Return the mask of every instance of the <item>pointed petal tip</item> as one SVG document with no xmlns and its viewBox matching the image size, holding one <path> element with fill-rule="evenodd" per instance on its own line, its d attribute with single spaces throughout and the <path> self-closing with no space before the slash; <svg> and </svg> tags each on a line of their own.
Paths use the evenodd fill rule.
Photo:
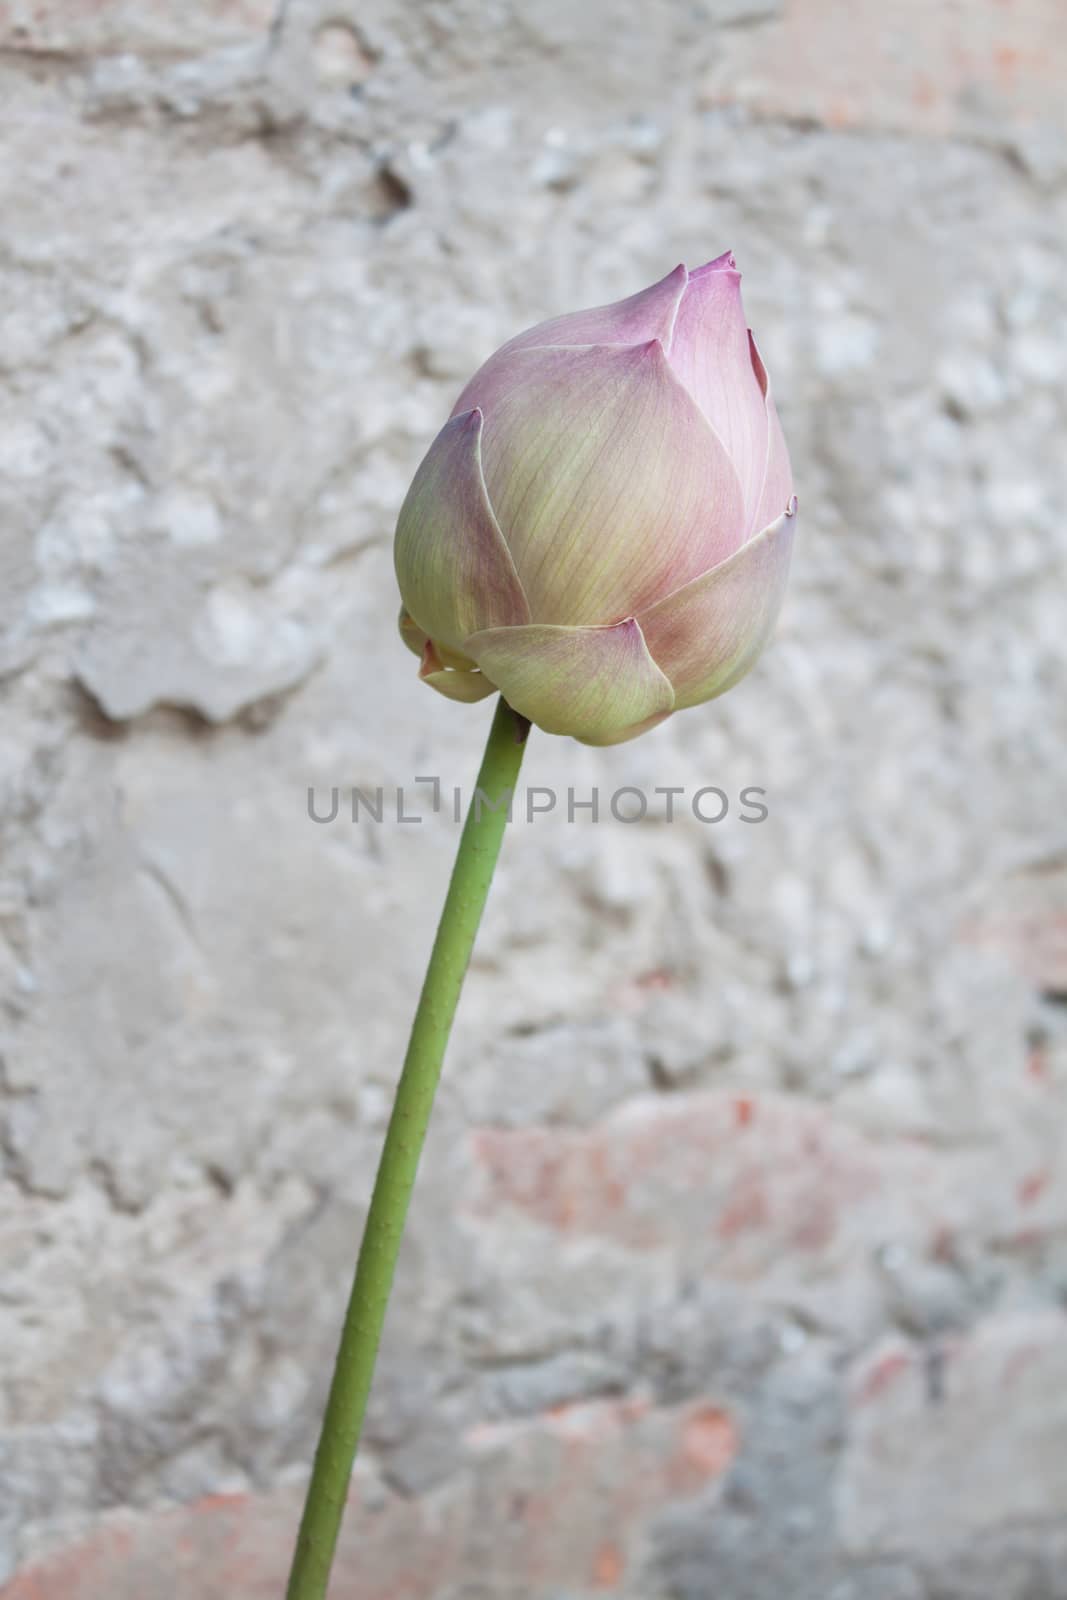
<svg viewBox="0 0 1067 1600">
<path fill-rule="evenodd" d="M 688 275 L 690 279 L 696 278 L 716 272 L 728 271 L 733 272 L 738 272 L 736 259 L 732 250 L 728 250 L 717 258 L 691 270 Z"/>
<path fill-rule="evenodd" d="M 651 370 L 657 368 L 666 374 L 670 374 L 672 370 L 668 343 L 658 337 L 631 347 L 631 352 L 641 362 L 648 361 Z"/>
</svg>

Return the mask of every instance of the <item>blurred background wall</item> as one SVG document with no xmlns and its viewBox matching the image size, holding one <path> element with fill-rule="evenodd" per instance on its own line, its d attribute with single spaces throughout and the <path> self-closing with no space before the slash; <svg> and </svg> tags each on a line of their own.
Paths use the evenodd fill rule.
<svg viewBox="0 0 1067 1600">
<path fill-rule="evenodd" d="M 391 527 L 411 473 L 470 369 L 515 329 L 734 249 L 794 455 L 802 511 L 794 581 L 776 646 L 740 690 L 611 752 L 534 735 L 523 775 L 529 785 L 766 788 L 767 821 L 568 822 L 563 812 L 511 830 L 435 1113 L 338 1569 L 338 1600 L 1054 1600 L 1067 1595 L 1067 621 L 1064 580 L 1067 167 L 1063 0 L 456 1 L 342 0 L 6 0 L 0 6 L 0 498 L 0 981 L 4 1184 L 0 1201 L 0 1561 L 11 1600 L 274 1600 L 280 1593 L 370 1181 L 457 831 L 417 790 L 420 824 L 309 821 L 307 788 L 471 782 L 490 710 L 450 705 L 422 688 L 396 633 Z"/>
</svg>

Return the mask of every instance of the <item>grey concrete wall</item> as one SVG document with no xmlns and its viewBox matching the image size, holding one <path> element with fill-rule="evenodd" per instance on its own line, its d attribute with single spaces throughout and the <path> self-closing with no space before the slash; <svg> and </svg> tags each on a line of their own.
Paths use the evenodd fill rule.
<svg viewBox="0 0 1067 1600">
<path fill-rule="evenodd" d="M 672 268 L 734 247 L 794 453 L 802 511 L 795 579 L 776 646 L 741 689 L 612 752 L 534 736 L 529 784 L 766 787 L 767 822 L 536 823 L 512 828 L 454 1041 L 417 1196 L 338 1572 L 338 1600 L 782 1600 L 1056 1600 L 1067 1595 L 1067 611 L 1064 578 L 1067 169 L 1061 0 L 531 2 L 8 0 L 0 6 L 0 621 L 0 1126 L 0 1558 L 10 1600 L 267 1600 L 279 1593 L 377 1149 L 457 830 L 446 815 L 408 826 L 309 822 L 306 787 L 470 781 L 489 714 L 428 693 L 396 637 L 391 525 L 411 472 L 465 376 L 502 338 L 541 316 L 626 293 Z"/>
</svg>

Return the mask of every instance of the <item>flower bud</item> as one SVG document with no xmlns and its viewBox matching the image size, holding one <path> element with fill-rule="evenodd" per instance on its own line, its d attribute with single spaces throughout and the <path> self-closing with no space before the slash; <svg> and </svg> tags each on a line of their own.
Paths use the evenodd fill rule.
<svg viewBox="0 0 1067 1600">
<path fill-rule="evenodd" d="M 682 265 L 655 285 L 621 302 L 544 322 L 507 343 L 474 375 L 416 473 L 398 521 L 394 556 L 403 602 L 401 634 L 421 659 L 420 677 L 450 698 L 472 701 L 499 690 L 515 710 L 547 730 L 599 745 L 620 742 L 733 686 L 757 660 L 774 626 L 787 580 L 796 513 L 789 459 L 763 363 L 745 323 L 734 257 L 729 253 L 690 274 Z"/>
</svg>

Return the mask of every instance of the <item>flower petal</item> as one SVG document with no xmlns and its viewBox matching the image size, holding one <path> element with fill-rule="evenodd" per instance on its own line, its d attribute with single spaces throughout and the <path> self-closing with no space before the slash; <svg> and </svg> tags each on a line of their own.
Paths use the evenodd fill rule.
<svg viewBox="0 0 1067 1600">
<path fill-rule="evenodd" d="M 515 350 L 547 346 L 581 346 L 607 344 L 642 345 L 656 339 L 669 346 L 678 306 L 686 286 L 688 276 L 684 266 L 680 266 L 651 286 L 623 300 L 547 320 L 521 333 L 501 347 L 470 380 L 453 410 L 453 416 L 485 403 L 495 395 L 498 369 Z"/>
<path fill-rule="evenodd" d="M 767 456 L 755 524 L 755 528 L 762 528 L 779 518 L 793 497 L 793 477 L 788 450 L 776 409 L 769 379 L 754 338 L 749 330 L 749 336 L 753 365 L 767 409 L 768 425 Z"/>
<path fill-rule="evenodd" d="M 463 667 L 448 666 L 442 660 L 431 641 L 426 642 L 418 678 L 447 697 L 457 701 L 472 703 L 480 700 L 495 691 L 496 686 L 482 672 L 470 665 Z"/>
<path fill-rule="evenodd" d="M 606 747 L 626 742 L 650 730 L 665 720 L 672 714 L 670 710 L 664 710 L 647 717 L 636 723 L 628 725 L 620 730 L 613 730 L 610 734 L 599 737 L 588 737 L 581 741 L 587 745 L 597 747 Z"/>
<path fill-rule="evenodd" d="M 629 616 L 728 557 L 744 540 L 743 509 L 736 475 L 713 431 L 672 373 L 661 346 L 656 341 L 639 347 L 602 346 L 519 350 L 510 355 L 484 416 L 483 457 L 487 489 L 536 622 L 596 626 Z"/>
<path fill-rule="evenodd" d="M 430 641 L 427 634 L 417 625 L 404 608 L 401 608 L 398 625 L 401 638 L 408 648 L 417 656 L 422 658 Z M 442 666 L 470 669 L 475 665 L 470 658 L 446 646 L 434 643 L 433 648 L 439 662 Z"/>
<path fill-rule="evenodd" d="M 636 725 L 670 712 L 674 699 L 670 684 L 649 655 L 639 625 L 631 618 L 610 627 L 567 627 L 539 625 L 488 630 L 466 640 L 465 647 L 515 710 L 548 731 L 602 744 L 630 736 L 626 730 L 638 731 Z"/>
<path fill-rule="evenodd" d="M 736 260 L 732 250 L 728 250 L 721 255 L 697 268 L 692 269 L 688 275 L 690 279 L 698 278 L 710 273 L 727 269 L 732 270 L 737 270 Z"/>
<path fill-rule="evenodd" d="M 728 690 L 746 674 L 762 652 L 773 630 L 785 591 L 796 523 L 796 502 L 794 498 L 785 513 L 722 564 L 672 594 L 638 617 L 650 652 L 674 688 L 677 709 L 699 704 Z"/>
<path fill-rule="evenodd" d="M 671 366 L 719 436 L 737 472 L 743 491 L 746 535 L 763 525 L 755 521 L 766 466 L 768 423 L 765 402 L 753 362 L 741 299 L 740 278 L 730 254 L 692 273 L 678 311 L 669 357 Z"/>
<path fill-rule="evenodd" d="M 429 637 L 418 626 L 410 616 L 406 609 L 402 605 L 398 620 L 398 627 L 401 638 L 409 650 L 421 658 Z"/>
<path fill-rule="evenodd" d="M 405 607 L 416 624 L 440 645 L 458 649 L 466 635 L 479 629 L 529 621 L 529 612 L 522 588 L 487 495 L 481 465 L 482 414 L 476 410 L 451 419 L 440 432 L 419 467 L 400 512 L 395 541 L 396 571 Z"/>
</svg>

